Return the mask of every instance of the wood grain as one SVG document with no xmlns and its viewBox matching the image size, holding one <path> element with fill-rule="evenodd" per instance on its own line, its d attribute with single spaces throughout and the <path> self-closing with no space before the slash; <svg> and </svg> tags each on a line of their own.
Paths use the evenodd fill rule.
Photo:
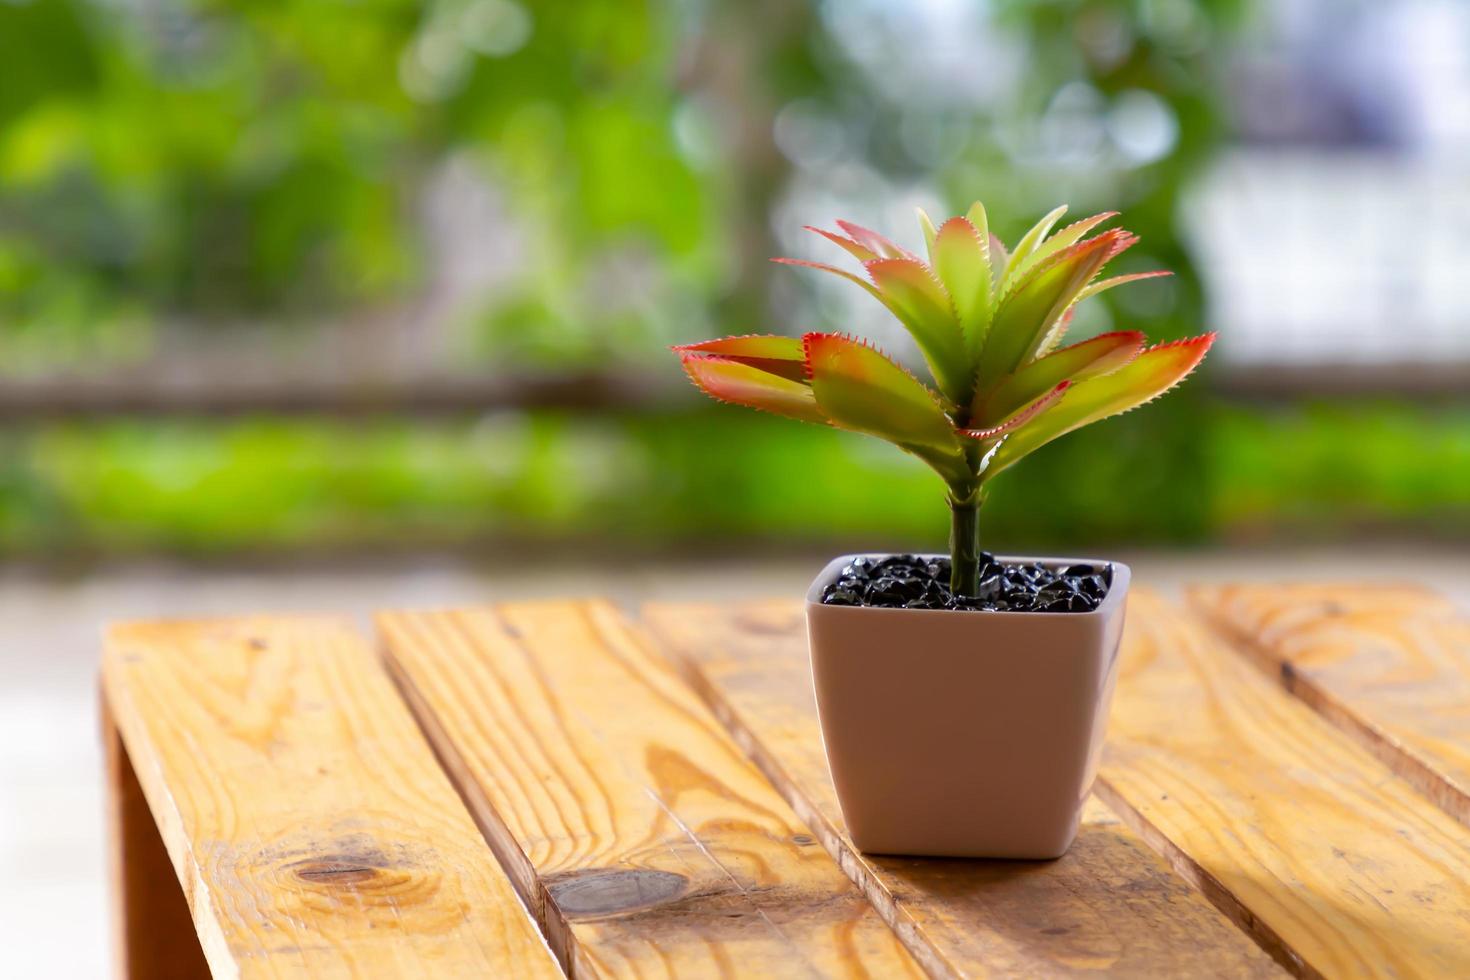
<svg viewBox="0 0 1470 980">
<path fill-rule="evenodd" d="M 1422 588 L 1368 585 L 1204 586 L 1188 590 L 1189 603 L 1294 694 L 1351 736 L 1460 821 L 1470 825 L 1470 620 L 1445 598 Z"/>
<path fill-rule="evenodd" d="M 205 957 L 216 977 L 559 976 L 557 965 L 371 650 L 344 624 L 332 619 L 251 617 L 216 621 L 132 623 L 110 630 L 103 662 L 104 694 L 186 897 Z"/>
<path fill-rule="evenodd" d="M 857 852 L 848 842 L 823 756 L 807 658 L 802 607 L 796 602 L 769 602 L 736 606 L 658 605 L 645 609 L 644 620 L 728 727 L 930 971 L 939 976 L 1075 976 L 1097 974 L 1128 976 L 1266 976 L 1279 974 L 1279 968 L 1100 804 L 1089 802 L 1077 842 L 1064 858 L 1048 863 L 870 857 Z"/>
<path fill-rule="evenodd" d="M 209 977 L 210 972 L 194 930 L 190 910 L 104 697 L 100 703 L 113 921 L 114 971 L 119 980 L 196 980 Z"/>
<path fill-rule="evenodd" d="M 1460 824 L 1431 804 L 1362 748 L 1227 647 L 1203 622 L 1153 595 L 1134 595 L 1109 734 L 1097 792 L 1242 926 L 1295 962 L 1300 973 L 1330 976 L 1470 976 L 1470 836 Z"/>
<path fill-rule="evenodd" d="M 573 976 L 699 977 L 704 976 L 919 976 L 921 972 L 896 938 L 673 670 L 639 643 L 615 608 L 600 602 L 549 602 L 435 613 L 397 613 L 379 617 L 392 669 L 486 833 Z"/>
</svg>

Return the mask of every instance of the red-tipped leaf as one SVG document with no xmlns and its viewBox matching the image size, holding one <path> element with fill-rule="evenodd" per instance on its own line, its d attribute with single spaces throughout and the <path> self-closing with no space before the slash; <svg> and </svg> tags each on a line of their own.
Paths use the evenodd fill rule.
<svg viewBox="0 0 1470 980">
<path fill-rule="evenodd" d="M 968 351 L 973 358 L 983 346 L 985 332 L 989 325 L 992 279 L 986 239 L 967 218 L 955 217 L 945 222 L 936 234 L 932 251 L 934 269 L 950 296 Z"/>
<path fill-rule="evenodd" d="M 1040 245 L 1055 224 L 1068 210 L 1066 204 L 1055 208 L 1036 223 L 1017 243 L 1010 255 L 1005 274 L 1009 276 L 1018 270 Z"/>
<path fill-rule="evenodd" d="M 1030 424 L 1022 427 L 1007 437 L 990 461 L 988 474 L 997 473 L 1046 443 L 1087 424 L 1128 411 L 1156 398 L 1182 381 L 1202 360 L 1216 336 L 1210 333 L 1194 338 L 1160 345 L 1145 351 L 1127 365 L 1111 373 L 1072 385 L 1059 402 Z"/>
<path fill-rule="evenodd" d="M 807 384 L 775 375 L 751 365 L 713 355 L 683 352 L 680 356 L 682 366 L 696 386 L 717 400 L 805 421 L 823 423 L 827 420 L 818 407 L 812 389 Z"/>
<path fill-rule="evenodd" d="M 983 441 L 990 441 L 1013 431 L 1030 422 L 1058 402 L 1070 385 L 1070 381 L 1063 380 L 1050 390 L 988 427 L 965 430 L 964 434 L 972 438 Z"/>
<path fill-rule="evenodd" d="M 1078 242 L 1089 232 L 1098 225 L 1118 215 L 1118 212 L 1103 212 L 1072 223 L 1059 230 L 1039 244 L 1021 265 L 1019 271 L 1025 271 Z"/>
<path fill-rule="evenodd" d="M 885 304 L 911 333 L 923 354 L 941 391 L 952 400 L 958 402 L 968 398 L 970 387 L 970 361 L 949 295 L 930 269 L 918 260 L 906 258 L 889 258 L 867 263 L 865 267 Z"/>
<path fill-rule="evenodd" d="M 865 262 L 873 260 L 879 257 L 877 253 L 852 239 L 817 227 L 808 225 L 804 229 L 816 233 L 841 247 L 860 261 Z"/>
<path fill-rule="evenodd" d="M 772 335 L 750 335 L 718 339 L 694 344 L 676 346 L 671 349 L 680 354 L 695 354 L 714 355 L 726 360 L 735 361 L 799 383 L 805 383 L 804 350 L 800 338 Z"/>
<path fill-rule="evenodd" d="M 886 237 L 862 226 L 838 219 L 837 225 L 855 241 L 879 256 L 893 258 L 915 258 L 912 254 Z"/>
<path fill-rule="evenodd" d="M 1141 331 L 1120 331 L 1101 335 L 1056 351 L 1027 364 L 1001 382 L 992 391 L 978 393 L 970 416 L 978 423 L 987 425 L 1004 418 L 1065 380 L 1078 382 L 1117 370 L 1133 360 L 1143 350 L 1146 338 Z"/>
<path fill-rule="evenodd" d="M 1053 338 L 1053 329 L 1081 292 L 1113 257 L 1136 241 L 1135 237 L 1119 228 L 1076 244 L 1038 265 L 1010 288 L 995 310 L 977 369 L 977 377 L 981 386 L 1014 372 L 1031 359 Z"/>
<path fill-rule="evenodd" d="M 874 435 L 908 448 L 919 447 L 957 458 L 961 449 L 952 423 L 935 394 L 892 360 L 866 344 L 839 334 L 809 333 L 802 339 L 806 350 L 809 381 L 818 407 L 834 425 Z"/>
<path fill-rule="evenodd" d="M 815 269 L 833 274 L 855 283 L 880 300 L 886 302 L 883 296 L 874 285 L 856 274 L 829 264 L 784 257 L 777 257 L 770 261 L 780 264 Z"/>
</svg>

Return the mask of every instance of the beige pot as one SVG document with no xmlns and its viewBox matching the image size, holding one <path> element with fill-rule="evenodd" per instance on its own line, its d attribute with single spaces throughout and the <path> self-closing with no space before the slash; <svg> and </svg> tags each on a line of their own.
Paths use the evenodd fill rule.
<svg viewBox="0 0 1470 980">
<path fill-rule="evenodd" d="M 988 612 L 891 609 L 822 605 L 821 591 L 855 555 L 834 559 L 814 582 L 807 596 L 807 616 L 814 684 L 827 758 L 849 835 L 860 850 L 915 855 L 1048 859 L 1062 856 L 1076 836 L 1081 808 L 1094 779 L 1114 684 L 1130 573 L 1128 566 L 1091 559 L 1039 559 L 1045 564 L 1112 564 L 1111 589 L 1097 610 L 1087 613 Z"/>
</svg>

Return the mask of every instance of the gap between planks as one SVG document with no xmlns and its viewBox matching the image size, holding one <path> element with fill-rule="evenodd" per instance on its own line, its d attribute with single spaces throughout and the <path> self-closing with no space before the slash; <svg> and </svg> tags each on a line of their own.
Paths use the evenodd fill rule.
<svg viewBox="0 0 1470 980">
<path fill-rule="evenodd" d="M 1264 976 L 1278 973 L 1269 956 L 1211 906 L 1099 803 L 1089 801 L 1078 841 L 1066 857 L 1051 863 L 917 859 L 864 855 L 846 837 L 821 748 L 799 603 L 777 601 L 737 605 L 652 605 L 644 610 L 644 623 L 697 690 L 910 947 L 937 975 L 1187 975 L 1198 971 L 1201 955 L 1212 959 L 1211 971 L 1230 976 Z"/>
<path fill-rule="evenodd" d="M 1470 854 L 1462 827 L 1308 706 L 1285 692 L 1210 626 L 1145 591 L 1130 599 L 1131 622 L 1097 791 L 1120 815 L 1227 914 L 1265 945 L 1291 957 L 1298 972 L 1311 976 L 1446 976 L 1470 974 Z"/>
<path fill-rule="evenodd" d="M 1463 828 L 1302 703 L 1280 690 L 1204 624 L 1141 589 L 1131 600 L 1120 679 L 1097 789 L 1154 849 L 1284 965 L 1301 975 L 1470 975 L 1470 859 Z M 791 779 L 794 792 L 832 792 L 818 753 L 774 750 L 799 726 L 814 726 L 809 705 L 764 720 L 751 706 L 763 683 L 749 663 L 805 668 L 799 604 L 774 603 L 733 612 L 716 607 L 651 607 L 647 618 L 694 671 L 707 677 L 701 692 L 726 704 L 732 724 L 759 732 L 749 737 L 775 780 Z M 834 801 L 826 794 L 813 811 L 828 811 L 842 840 Z M 880 860 L 857 856 L 861 870 L 885 871 Z M 718 648 L 744 639 L 734 654 Z"/>
<path fill-rule="evenodd" d="M 1189 605 L 1221 636 L 1293 695 L 1349 736 L 1461 823 L 1470 825 L 1470 620 L 1449 599 L 1420 586 L 1334 584 L 1261 586 L 1247 585 L 1199 586 L 1185 590 Z"/>
<path fill-rule="evenodd" d="M 615 609 L 605 602 L 548 601 L 428 613 L 383 613 L 377 619 L 392 673 L 463 798 L 562 962 L 573 976 L 920 976 L 920 967 L 697 698 L 662 658 L 652 654 Z"/>
</svg>

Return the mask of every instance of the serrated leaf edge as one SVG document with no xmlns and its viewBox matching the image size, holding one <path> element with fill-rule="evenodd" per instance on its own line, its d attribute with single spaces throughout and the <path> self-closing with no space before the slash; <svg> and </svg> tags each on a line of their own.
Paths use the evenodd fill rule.
<svg viewBox="0 0 1470 980">
<path fill-rule="evenodd" d="M 727 405 L 771 415 L 774 417 L 796 422 L 807 422 L 811 424 L 824 424 L 835 429 L 840 428 L 824 416 L 820 423 L 814 420 L 796 418 L 758 406 L 732 400 L 715 393 L 702 386 L 696 378 L 686 369 L 684 373 L 686 378 L 693 387 L 702 394 L 720 404 Z M 748 367 L 740 361 L 729 357 L 696 353 L 685 353 L 680 356 L 681 365 L 691 360 L 723 362 Z M 814 403 L 813 407 L 822 415 L 820 407 Z M 799 383 L 792 380 L 793 385 Z"/>
<path fill-rule="evenodd" d="M 960 430 L 964 435 L 983 441 L 993 439 L 1019 428 L 1047 409 L 1055 405 L 1073 383 L 1069 380 L 1063 380 L 1047 392 L 1021 408 L 1004 421 L 985 429 L 968 429 Z"/>
<path fill-rule="evenodd" d="M 1217 337 L 1217 332 L 1213 331 L 1198 336 L 1162 343 L 1143 350 L 1128 363 L 1132 363 L 1150 353 L 1173 348 L 1199 345 L 1203 347 L 1196 361 L 1182 374 L 1167 386 L 1146 399 L 1127 408 L 1080 425 L 1075 428 L 1082 428 L 1094 423 L 1123 415 L 1150 404 L 1180 385 L 1196 371 Z M 1104 375 L 1092 380 L 1100 380 L 1111 375 Z"/>
<path fill-rule="evenodd" d="M 850 255 L 862 262 L 871 260 L 880 256 L 870 248 L 855 240 L 819 227 L 806 224 L 803 229 L 817 234 L 842 248 Z"/>
<path fill-rule="evenodd" d="M 948 311 L 957 324 L 958 318 L 950 292 L 932 266 L 917 258 L 889 257 L 876 259 L 862 263 L 873 286 L 881 291 L 883 287 L 876 277 L 874 268 L 880 266 L 887 267 L 894 264 L 916 268 L 936 287 L 947 302 Z"/>
<path fill-rule="evenodd" d="M 811 342 L 812 338 L 839 339 L 864 347 L 878 355 L 906 376 L 925 392 L 942 414 L 950 418 L 950 412 L 942 395 L 926 384 L 899 362 L 868 339 L 841 332 L 829 332 L 813 331 L 802 334 L 804 376 L 810 384 L 812 377 L 812 363 Z"/>
<path fill-rule="evenodd" d="M 1140 240 L 1138 235 L 1121 228 L 1107 230 L 1062 249 L 1033 266 L 1026 268 L 1018 276 L 1008 276 L 999 296 L 995 300 L 996 310 L 1013 294 L 1068 258 L 1093 247 L 1104 237 L 1115 239 L 1097 268 L 1101 270 L 1118 255 L 1130 248 Z"/>
<path fill-rule="evenodd" d="M 784 334 L 757 334 L 730 335 L 687 344 L 670 345 L 669 349 L 674 352 L 701 355 L 709 353 L 696 349 L 704 345 L 732 341 L 746 340 L 785 339 L 796 341 L 800 338 Z"/>
<path fill-rule="evenodd" d="M 835 223 L 854 240 L 879 256 L 890 258 L 907 258 L 918 259 L 916 255 L 885 236 L 863 226 L 840 219 Z M 884 246 L 899 253 L 894 256 L 886 256 Z"/>
</svg>

